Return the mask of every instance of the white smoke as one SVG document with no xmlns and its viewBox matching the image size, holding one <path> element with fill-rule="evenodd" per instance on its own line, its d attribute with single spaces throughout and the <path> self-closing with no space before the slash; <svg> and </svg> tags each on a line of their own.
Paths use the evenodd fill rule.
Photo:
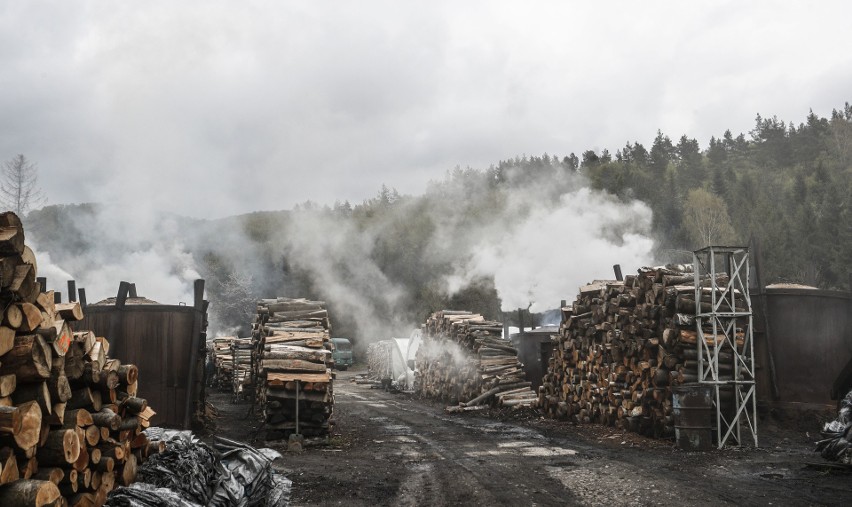
<svg viewBox="0 0 852 507">
<path fill-rule="evenodd" d="M 501 223 L 506 225 L 498 230 L 492 228 L 471 250 L 465 260 L 455 265 L 455 271 L 446 281 L 448 290 L 454 293 L 482 276 L 493 276 L 504 311 L 529 307 L 533 313 L 556 307 L 561 299 L 571 299 L 579 286 L 592 280 L 613 278 L 612 265 L 639 266 L 651 263 L 653 242 L 650 237 L 652 213 L 646 205 L 638 201 L 624 203 L 610 195 L 584 187 L 562 195 L 557 202 L 551 204 L 546 201 L 532 202 L 528 195 L 513 196 Z M 512 220 L 512 216 L 523 216 L 520 220 Z"/>
<path fill-rule="evenodd" d="M 310 273 L 314 289 L 330 302 L 329 309 L 333 314 L 345 315 L 354 321 L 364 343 L 407 334 L 414 325 L 403 319 L 402 304 L 408 296 L 405 289 L 390 280 L 373 259 L 372 254 L 381 226 L 368 229 L 360 229 L 353 220 L 344 219 L 325 212 L 301 211 L 294 215 L 281 248 L 288 253 L 288 259 L 297 267 Z"/>
<path fill-rule="evenodd" d="M 95 206 L 92 213 L 75 214 L 76 221 L 55 232 L 64 236 L 48 241 L 27 238 L 37 257 L 39 276 L 47 276 L 48 288 L 65 293 L 65 281 L 74 279 L 78 288 L 85 288 L 88 302 L 92 303 L 116 295 L 120 280 L 136 283 L 138 295 L 166 304 L 189 303 L 193 302 L 193 280 L 200 278 L 191 253 L 181 239 L 180 231 L 182 227 L 177 218 L 137 207 L 104 204 Z M 63 246 L 76 244 L 87 245 L 84 251 L 72 256 Z M 39 243 L 50 243 L 54 248 L 40 247 Z"/>
</svg>

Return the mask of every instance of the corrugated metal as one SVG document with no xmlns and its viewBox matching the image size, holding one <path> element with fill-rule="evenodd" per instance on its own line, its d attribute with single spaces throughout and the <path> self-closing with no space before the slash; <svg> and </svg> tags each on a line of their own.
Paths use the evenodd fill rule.
<svg viewBox="0 0 852 507">
<path fill-rule="evenodd" d="M 138 395 L 146 399 L 157 415 L 153 421 L 158 426 L 183 427 L 188 379 L 194 328 L 197 318 L 204 318 L 200 311 L 188 306 L 168 305 L 135 305 L 129 304 L 120 309 L 113 306 L 87 306 L 84 312 L 85 318 L 75 325 L 75 329 L 90 329 L 97 335 L 106 337 L 110 343 L 109 356 L 120 359 L 124 363 L 135 364 L 139 370 Z M 203 388 L 200 379 L 196 378 L 193 398 L 196 403 Z M 196 373 L 203 372 L 203 368 L 196 368 Z"/>
<path fill-rule="evenodd" d="M 830 394 L 833 383 L 852 356 L 852 293 L 823 290 L 770 287 L 766 289 L 766 303 L 769 320 L 769 335 L 775 366 L 780 402 L 784 404 L 800 404 L 833 405 Z M 771 381 L 768 367 L 762 367 L 758 372 L 758 387 L 763 383 L 764 388 L 759 390 L 759 398 L 772 402 L 765 387 Z M 765 339 L 762 317 L 754 320 L 761 333 L 757 340 Z M 769 357 L 765 351 L 759 351 L 758 356 Z M 760 360 L 761 366 L 766 366 L 766 361 Z"/>
</svg>

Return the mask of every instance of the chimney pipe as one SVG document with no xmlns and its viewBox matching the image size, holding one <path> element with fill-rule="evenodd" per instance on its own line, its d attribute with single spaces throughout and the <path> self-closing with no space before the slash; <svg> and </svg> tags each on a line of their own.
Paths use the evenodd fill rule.
<svg viewBox="0 0 852 507">
<path fill-rule="evenodd" d="M 125 281 L 121 281 L 119 285 L 119 289 L 117 295 L 115 303 L 115 308 L 122 309 L 125 305 L 126 301 L 130 287 L 130 283 Z"/>
<path fill-rule="evenodd" d="M 41 292 L 46 292 L 47 290 L 47 281 L 46 277 L 37 277 L 37 282 L 39 283 Z"/>
<path fill-rule="evenodd" d="M 524 332 L 524 310 L 520 308 L 516 311 L 518 311 L 518 317 L 519 335 L 523 336 Z"/>
<path fill-rule="evenodd" d="M 54 294 L 54 302 L 55 304 L 59 304 L 62 303 L 62 297 L 61 292 L 57 291 L 55 291 Z"/>
<path fill-rule="evenodd" d="M 73 280 L 67 280 L 68 292 L 68 299 L 69 303 L 77 301 L 76 294 L 77 296 L 76 286 L 76 282 Z"/>
<path fill-rule="evenodd" d="M 136 298 L 138 297 L 135 283 L 130 283 L 129 286 L 129 297 L 132 298 Z"/>
<path fill-rule="evenodd" d="M 617 281 L 624 281 L 623 277 L 620 264 L 616 264 L 613 266 L 614 274 L 615 272 L 615 277 Z"/>
<path fill-rule="evenodd" d="M 87 305 L 86 295 L 85 288 L 79 288 L 78 291 L 80 304 L 82 308 L 85 308 Z"/>
</svg>

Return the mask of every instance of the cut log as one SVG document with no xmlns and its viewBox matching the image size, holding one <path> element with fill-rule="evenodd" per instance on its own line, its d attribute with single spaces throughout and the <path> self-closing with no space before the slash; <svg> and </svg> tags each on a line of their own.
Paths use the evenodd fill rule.
<svg viewBox="0 0 852 507">
<path fill-rule="evenodd" d="M 47 382 L 38 382 L 40 383 L 26 384 L 18 386 L 11 396 L 13 402 L 17 405 L 31 401 L 37 402 L 43 414 L 51 414 L 53 404 L 48 387 Z"/>
<path fill-rule="evenodd" d="M 0 255 L 7 256 L 19 256 L 23 254 L 25 248 L 24 231 L 22 223 L 19 217 L 13 211 L 8 211 L 0 214 Z"/>
<path fill-rule="evenodd" d="M 41 310 L 43 312 L 47 314 L 52 316 L 56 314 L 55 309 L 55 294 L 53 290 L 47 291 L 46 292 L 42 286 L 42 291 L 37 297 L 35 303 Z"/>
<path fill-rule="evenodd" d="M 50 376 L 50 370 L 52 362 L 52 351 L 41 336 L 33 334 L 15 336 L 14 347 L 8 353 L 4 355 L 0 365 L 0 375 L 16 374 L 18 383 L 37 382 L 46 379 Z"/>
<path fill-rule="evenodd" d="M 17 480 L 20 478 L 15 455 L 12 449 L 8 447 L 0 449 L 0 485 L 9 483 Z"/>
<path fill-rule="evenodd" d="M 94 408 L 95 401 L 92 391 L 89 387 L 83 387 L 83 388 L 72 390 L 72 397 L 67 401 L 66 410 L 83 409 L 87 409 Z"/>
<path fill-rule="evenodd" d="M 5 311 L 3 319 L 3 325 L 13 329 L 18 329 L 22 325 L 23 321 L 23 315 L 19 306 L 14 304 L 8 306 Z"/>
<path fill-rule="evenodd" d="M 15 344 L 15 330 L 12 328 L 5 325 L 0 326 L 0 356 L 1 356 L 12 350 Z M 14 305 L 8 308 L 15 308 Z"/>
<path fill-rule="evenodd" d="M 61 356 L 65 356 L 73 340 L 73 333 L 69 325 L 63 320 L 55 320 L 48 324 L 43 323 L 39 328 L 34 331 L 43 336 L 52 346 L 56 355 Z"/>
<path fill-rule="evenodd" d="M 144 411 L 147 407 L 147 400 L 143 398 L 129 397 L 123 401 L 121 406 L 124 411 L 130 414 L 136 415 Z"/>
<path fill-rule="evenodd" d="M 20 449 L 29 449 L 34 447 L 38 444 L 42 425 L 42 414 L 41 410 L 36 402 L 28 402 L 16 406 L 20 413 L 22 421 L 22 426 L 21 430 L 13 434 L 15 442 Z"/>
<path fill-rule="evenodd" d="M 0 505 L 14 507 L 41 507 L 53 504 L 59 500 L 61 495 L 57 486 L 53 483 L 49 481 L 29 480 L 22 479 L 0 486 Z"/>
<path fill-rule="evenodd" d="M 97 507 L 99 504 L 96 503 L 96 498 L 94 494 L 89 492 L 79 493 L 71 498 L 69 502 L 69 507 Z M 100 505 L 104 504 L 102 502 Z"/>
<path fill-rule="evenodd" d="M 66 405 L 66 411 L 65 416 L 64 427 L 71 429 L 75 427 L 85 427 L 93 424 L 93 420 L 91 414 L 88 410 L 81 408 L 68 410 Z"/>
<path fill-rule="evenodd" d="M 47 384 L 51 397 L 54 403 L 59 402 L 65 402 L 72 398 L 72 391 L 67 378 L 63 373 L 54 377 L 53 375 L 48 379 Z"/>
<path fill-rule="evenodd" d="M 55 304 L 56 312 L 63 320 L 70 321 L 80 321 L 84 317 L 82 308 L 79 301 L 74 302 Z"/>
<path fill-rule="evenodd" d="M 85 427 L 85 438 L 87 445 L 91 446 L 91 447 L 95 446 L 100 442 L 101 436 L 100 428 L 94 425 Z"/>
<path fill-rule="evenodd" d="M 17 407 L 10 407 L 0 406 L 0 432 L 10 434 L 14 434 L 22 430 L 23 421 L 20 413 Z"/>
<path fill-rule="evenodd" d="M 325 372 L 328 367 L 324 364 L 301 360 L 290 360 L 278 359 L 268 360 L 264 357 L 262 364 L 262 369 L 269 371 L 275 371 L 294 372 L 298 371 L 315 372 Z"/>
<path fill-rule="evenodd" d="M 7 290 L 20 300 L 27 303 L 33 303 L 36 299 L 40 291 L 40 287 L 36 280 L 35 271 L 32 265 L 26 264 L 16 266 L 12 281 Z M 39 311 L 39 319 L 41 317 Z"/>
<path fill-rule="evenodd" d="M 21 332 L 31 332 L 37 329 L 42 322 L 43 318 L 41 311 L 37 306 L 31 303 L 23 302 L 16 305 L 20 311 L 22 318 L 21 323 L 17 329 Z"/>
<path fill-rule="evenodd" d="M 47 465 L 64 466 L 75 463 L 79 457 L 80 453 L 80 442 L 76 431 L 68 429 L 61 429 L 50 431 L 44 445 L 38 449 L 37 454 L 38 462 Z"/>
<path fill-rule="evenodd" d="M 125 486 L 128 486 L 134 482 L 137 474 L 137 462 L 135 454 L 129 454 L 126 460 L 122 466 L 120 474 L 118 478 L 120 483 Z"/>
<path fill-rule="evenodd" d="M 85 367 L 83 346 L 79 343 L 73 342 L 69 347 L 65 355 L 65 363 L 64 365 L 65 373 L 69 381 L 80 379 L 82 377 Z"/>
<path fill-rule="evenodd" d="M 66 402 L 62 402 L 58 403 L 54 403 L 53 405 L 51 414 L 46 418 L 47 422 L 52 426 L 63 426 L 66 406 Z"/>
<path fill-rule="evenodd" d="M 103 408 L 99 411 L 91 414 L 95 426 L 108 428 L 113 431 L 118 430 L 121 424 L 122 418 L 108 408 Z"/>
<path fill-rule="evenodd" d="M 0 397 L 4 398 L 9 396 L 15 391 L 17 383 L 17 376 L 14 374 L 8 374 L 0 376 Z"/>
<path fill-rule="evenodd" d="M 42 467 L 33 475 L 33 479 L 53 482 L 54 484 L 58 485 L 66 475 L 65 471 L 61 468 L 57 467 L 50 467 L 46 468 Z"/>
<path fill-rule="evenodd" d="M 135 365 L 129 364 L 122 364 L 117 370 L 119 381 L 122 384 L 127 385 L 136 383 L 138 376 L 138 369 Z"/>
<path fill-rule="evenodd" d="M 85 444 L 85 440 L 80 440 L 80 434 L 83 430 L 80 428 L 76 428 L 75 432 L 77 435 L 78 441 L 80 441 L 80 451 L 76 461 L 73 464 L 73 468 L 78 471 L 85 471 L 89 467 L 90 463 L 90 454 L 88 449 Z M 85 436 L 82 437 L 85 439 Z"/>
</svg>

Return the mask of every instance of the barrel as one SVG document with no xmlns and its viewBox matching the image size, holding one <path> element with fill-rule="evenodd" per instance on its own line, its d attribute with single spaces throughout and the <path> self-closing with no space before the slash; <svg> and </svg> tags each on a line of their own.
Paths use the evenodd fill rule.
<svg viewBox="0 0 852 507">
<path fill-rule="evenodd" d="M 676 445 L 680 448 L 686 450 L 708 450 L 713 448 L 713 421 L 714 417 L 713 404 L 713 386 L 698 384 L 685 384 L 672 388 L 673 398 L 672 402 L 675 430 Z"/>
</svg>

